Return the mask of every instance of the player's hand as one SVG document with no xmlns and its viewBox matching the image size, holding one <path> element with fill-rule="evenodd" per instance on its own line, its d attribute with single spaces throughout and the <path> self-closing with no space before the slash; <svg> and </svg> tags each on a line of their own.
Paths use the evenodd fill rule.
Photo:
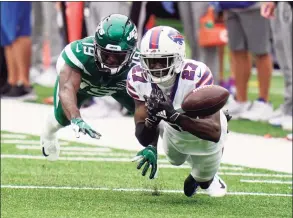
<svg viewBox="0 0 293 218">
<path fill-rule="evenodd" d="M 137 169 L 141 169 L 141 168 L 145 163 L 145 165 L 142 171 L 142 176 L 145 176 L 147 172 L 151 165 L 151 171 L 149 177 L 150 179 L 154 179 L 156 177 L 157 171 L 157 149 L 151 145 L 149 145 L 149 146 L 138 152 L 136 156 L 131 160 L 134 161 L 139 161 L 138 166 L 137 164 Z"/>
<path fill-rule="evenodd" d="M 156 89 L 152 89 L 152 91 L 149 97 L 145 95 L 143 96 L 145 99 L 145 103 L 147 108 L 148 118 L 145 120 L 148 122 L 153 126 L 154 126 L 158 125 L 161 120 L 162 119 L 156 116 L 156 115 L 159 111 L 159 101 L 164 99 L 163 95 L 160 91 Z"/>
<path fill-rule="evenodd" d="M 260 12 L 261 10 L 261 15 L 266 18 L 274 18 L 275 14 L 274 16 L 276 5 L 276 3 L 274 2 L 263 2 L 261 6 Z"/>
<path fill-rule="evenodd" d="M 93 138 L 100 139 L 101 135 L 101 134 L 92 129 L 87 123 L 80 118 L 75 118 L 71 120 L 71 126 L 73 129 L 77 138 L 81 137 L 79 133 L 82 132 L 83 134 L 87 134 L 91 137 Z"/>
<path fill-rule="evenodd" d="M 164 101 L 160 101 L 159 104 L 159 108 L 160 112 L 156 115 L 159 117 L 160 117 L 166 121 L 171 123 L 175 123 L 180 114 L 180 113 L 175 110 L 171 100 L 166 95 L 166 100 Z"/>
</svg>

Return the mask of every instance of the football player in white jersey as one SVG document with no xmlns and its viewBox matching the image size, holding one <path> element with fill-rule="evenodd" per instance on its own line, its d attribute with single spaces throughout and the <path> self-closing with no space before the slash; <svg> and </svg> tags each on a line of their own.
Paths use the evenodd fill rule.
<svg viewBox="0 0 293 218">
<path fill-rule="evenodd" d="M 210 196 L 219 197 L 224 196 L 227 191 L 227 187 L 224 182 L 217 174 L 220 165 L 224 147 L 223 144 L 226 138 L 228 132 L 227 125 L 227 119 L 225 113 L 221 110 L 212 115 L 205 117 L 196 117 L 192 118 L 185 115 L 181 105 L 186 95 L 195 89 L 204 86 L 213 84 L 213 76 L 209 69 L 204 63 L 197 61 L 185 58 L 185 45 L 183 36 L 176 30 L 170 27 L 164 26 L 158 26 L 149 30 L 144 36 L 141 41 L 140 50 L 141 53 L 140 64 L 135 66 L 129 71 L 127 81 L 127 90 L 129 95 L 133 97 L 136 106 L 135 113 L 135 123 L 136 127 L 135 134 L 138 140 L 146 148 L 137 153 L 135 160 L 140 160 L 137 169 L 139 169 L 145 164 L 142 175 L 146 175 L 147 170 L 151 167 L 150 179 L 154 178 L 157 170 L 157 157 L 156 140 L 158 130 L 162 138 L 164 150 L 170 163 L 177 166 L 181 165 L 187 161 L 191 167 L 191 172 L 186 179 L 184 183 L 184 191 L 185 195 L 191 197 L 199 187 L 206 190 Z"/>
</svg>

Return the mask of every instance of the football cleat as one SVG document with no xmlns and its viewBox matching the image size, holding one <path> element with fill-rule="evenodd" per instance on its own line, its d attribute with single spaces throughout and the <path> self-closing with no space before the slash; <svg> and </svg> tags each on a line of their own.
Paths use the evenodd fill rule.
<svg viewBox="0 0 293 218">
<path fill-rule="evenodd" d="M 45 156 L 47 160 L 51 161 L 55 161 L 58 160 L 60 152 L 60 146 L 58 140 L 56 136 L 49 139 L 45 138 L 46 137 L 41 136 L 40 143 L 42 151 L 43 156 Z"/>
<path fill-rule="evenodd" d="M 227 186 L 223 180 L 216 174 L 213 179 L 212 183 L 210 185 L 206 190 L 207 194 L 212 197 L 222 197 L 226 195 L 227 191 Z"/>
<path fill-rule="evenodd" d="M 188 197 L 189 197 L 193 196 L 196 192 L 199 186 L 199 185 L 192 176 L 190 173 L 189 176 L 185 179 L 184 186 L 184 194 Z"/>
</svg>

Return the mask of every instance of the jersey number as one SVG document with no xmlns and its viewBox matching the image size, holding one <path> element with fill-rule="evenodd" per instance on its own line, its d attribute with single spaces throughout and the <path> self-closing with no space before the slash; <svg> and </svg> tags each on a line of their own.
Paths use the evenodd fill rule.
<svg viewBox="0 0 293 218">
<path fill-rule="evenodd" d="M 138 65 L 136 66 L 132 69 L 132 77 L 134 82 L 138 81 L 144 83 L 146 83 L 147 82 L 143 76 L 139 76 L 135 74 L 138 72 L 141 72 L 141 75 L 145 74 L 142 72 L 142 67 L 141 69 L 140 65 Z"/>
<path fill-rule="evenodd" d="M 84 54 L 91 56 L 94 56 L 94 47 L 83 46 L 83 50 Z"/>
<path fill-rule="evenodd" d="M 194 80 L 195 74 L 195 72 L 198 66 L 191 63 L 187 63 L 184 67 L 182 74 L 182 79 L 193 80 Z"/>
</svg>

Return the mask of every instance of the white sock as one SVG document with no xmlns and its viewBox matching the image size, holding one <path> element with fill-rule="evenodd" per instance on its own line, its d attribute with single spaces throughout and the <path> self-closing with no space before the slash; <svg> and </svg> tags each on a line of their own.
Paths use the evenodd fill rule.
<svg viewBox="0 0 293 218">
<path fill-rule="evenodd" d="M 59 129 L 63 128 L 63 126 L 59 124 L 55 117 L 54 112 L 55 111 L 51 111 L 48 115 L 47 120 L 46 118 L 45 124 L 43 130 L 42 136 L 47 139 L 52 139 L 56 137 L 56 134 Z"/>
</svg>

